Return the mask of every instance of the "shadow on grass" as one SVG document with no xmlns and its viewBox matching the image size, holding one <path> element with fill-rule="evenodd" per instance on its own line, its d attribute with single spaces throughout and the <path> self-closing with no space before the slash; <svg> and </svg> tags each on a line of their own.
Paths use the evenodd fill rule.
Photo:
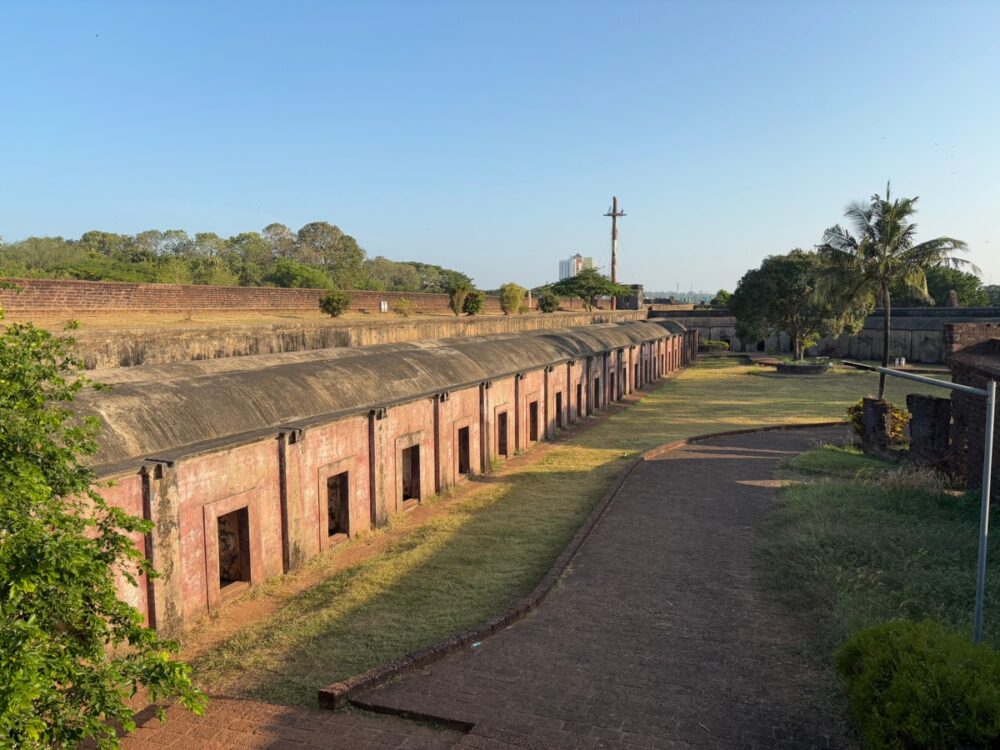
<svg viewBox="0 0 1000 750">
<path fill-rule="evenodd" d="M 276 615 L 235 635 L 194 663 L 199 680 L 212 690 L 282 703 L 314 705 L 316 689 L 456 633 L 490 617 L 529 592 L 554 562 L 624 462 L 612 458 L 583 472 L 531 471 L 530 489 L 522 475 L 512 475 L 495 498 L 466 500 L 450 514 L 407 532 L 386 554 L 358 564 L 291 598 Z"/>
</svg>

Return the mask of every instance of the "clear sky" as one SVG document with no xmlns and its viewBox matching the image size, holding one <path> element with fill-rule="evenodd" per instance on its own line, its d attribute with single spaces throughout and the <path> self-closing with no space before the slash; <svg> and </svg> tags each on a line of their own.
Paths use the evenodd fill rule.
<svg viewBox="0 0 1000 750">
<path fill-rule="evenodd" d="M 150 228 L 238 233 L 279 221 L 295 229 L 312 220 L 329 220 L 356 237 L 371 256 L 421 260 L 466 270 L 485 288 L 511 280 L 530 286 L 557 278 L 557 261 L 577 251 L 608 263 L 610 196 L 617 193 L 628 216 L 622 220 L 620 278 L 654 289 L 729 288 L 765 255 L 814 245 L 852 199 L 865 199 L 891 179 L 895 193 L 920 196 L 920 237 L 948 234 L 967 241 L 986 281 L 1000 284 L 1000 2 L 915 2 L 490 2 L 64 2 L 0 0 L 0 236 L 12 241 L 33 234 L 77 236 L 90 228 L 132 233 Z"/>
</svg>

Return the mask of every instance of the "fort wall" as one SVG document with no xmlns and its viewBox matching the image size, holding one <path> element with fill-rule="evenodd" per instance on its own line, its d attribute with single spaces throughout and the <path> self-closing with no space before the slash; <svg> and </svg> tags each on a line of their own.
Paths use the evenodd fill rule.
<svg viewBox="0 0 1000 750">
<path fill-rule="evenodd" d="M 490 464 L 552 437 L 581 418 L 687 364 L 696 358 L 697 335 L 672 324 L 626 322 L 554 331 L 377 346 L 370 349 L 284 355 L 107 371 L 104 379 L 113 388 L 81 395 L 76 408 L 104 422 L 96 472 L 115 482 L 101 490 L 110 503 L 151 520 L 154 532 L 135 541 L 162 575 L 136 589 L 121 580 L 122 594 L 161 632 L 171 636 L 252 586 L 298 567 L 323 550 L 387 521 L 474 474 L 490 471 Z"/>
<path fill-rule="evenodd" d="M 0 289 L 0 307 L 13 312 L 83 313 L 120 310 L 160 312 L 225 311 L 317 312 L 320 299 L 328 292 L 321 289 L 291 289 L 267 287 L 235 287 L 40 279 L 5 279 L 18 289 Z M 378 313 L 384 301 L 390 311 L 401 299 L 412 303 L 415 312 L 436 313 L 450 313 L 448 295 L 431 293 L 350 290 L 351 303 L 349 309 L 357 312 Z M 502 313 L 499 296 L 487 295 L 484 301 L 484 313 Z M 560 305 L 565 310 L 583 310 L 583 302 L 578 298 L 561 298 Z M 537 300 L 533 300 L 532 308 L 537 310 Z"/>
</svg>

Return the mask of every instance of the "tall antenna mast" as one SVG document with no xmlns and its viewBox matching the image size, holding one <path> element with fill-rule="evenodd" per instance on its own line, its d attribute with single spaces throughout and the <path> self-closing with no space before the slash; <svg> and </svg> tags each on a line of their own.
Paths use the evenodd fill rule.
<svg viewBox="0 0 1000 750">
<path fill-rule="evenodd" d="M 617 222 L 619 217 L 623 217 L 626 215 L 624 211 L 619 211 L 617 196 L 613 196 L 613 202 L 612 206 L 604 216 L 611 217 L 612 221 L 611 246 L 611 280 L 613 284 L 617 284 L 617 256 L 618 234 Z M 617 298 L 612 294 L 611 305 L 612 310 L 617 308 Z"/>
</svg>

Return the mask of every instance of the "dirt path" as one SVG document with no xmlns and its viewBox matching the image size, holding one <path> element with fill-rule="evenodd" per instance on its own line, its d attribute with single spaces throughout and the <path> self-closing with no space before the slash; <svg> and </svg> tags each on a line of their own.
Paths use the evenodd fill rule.
<svg viewBox="0 0 1000 750">
<path fill-rule="evenodd" d="M 373 707 L 442 718 L 472 725 L 455 746 L 466 748 L 643 748 L 658 747 L 797 748 L 854 746 L 841 719 L 828 704 L 827 684 L 814 659 L 803 654 L 804 638 L 794 619 L 762 586 L 753 554 L 757 530 L 774 498 L 774 473 L 783 460 L 820 442 L 841 440 L 845 435 L 840 427 L 719 437 L 666 454 L 637 468 L 541 609 L 496 636 L 359 699 Z"/>
</svg>

